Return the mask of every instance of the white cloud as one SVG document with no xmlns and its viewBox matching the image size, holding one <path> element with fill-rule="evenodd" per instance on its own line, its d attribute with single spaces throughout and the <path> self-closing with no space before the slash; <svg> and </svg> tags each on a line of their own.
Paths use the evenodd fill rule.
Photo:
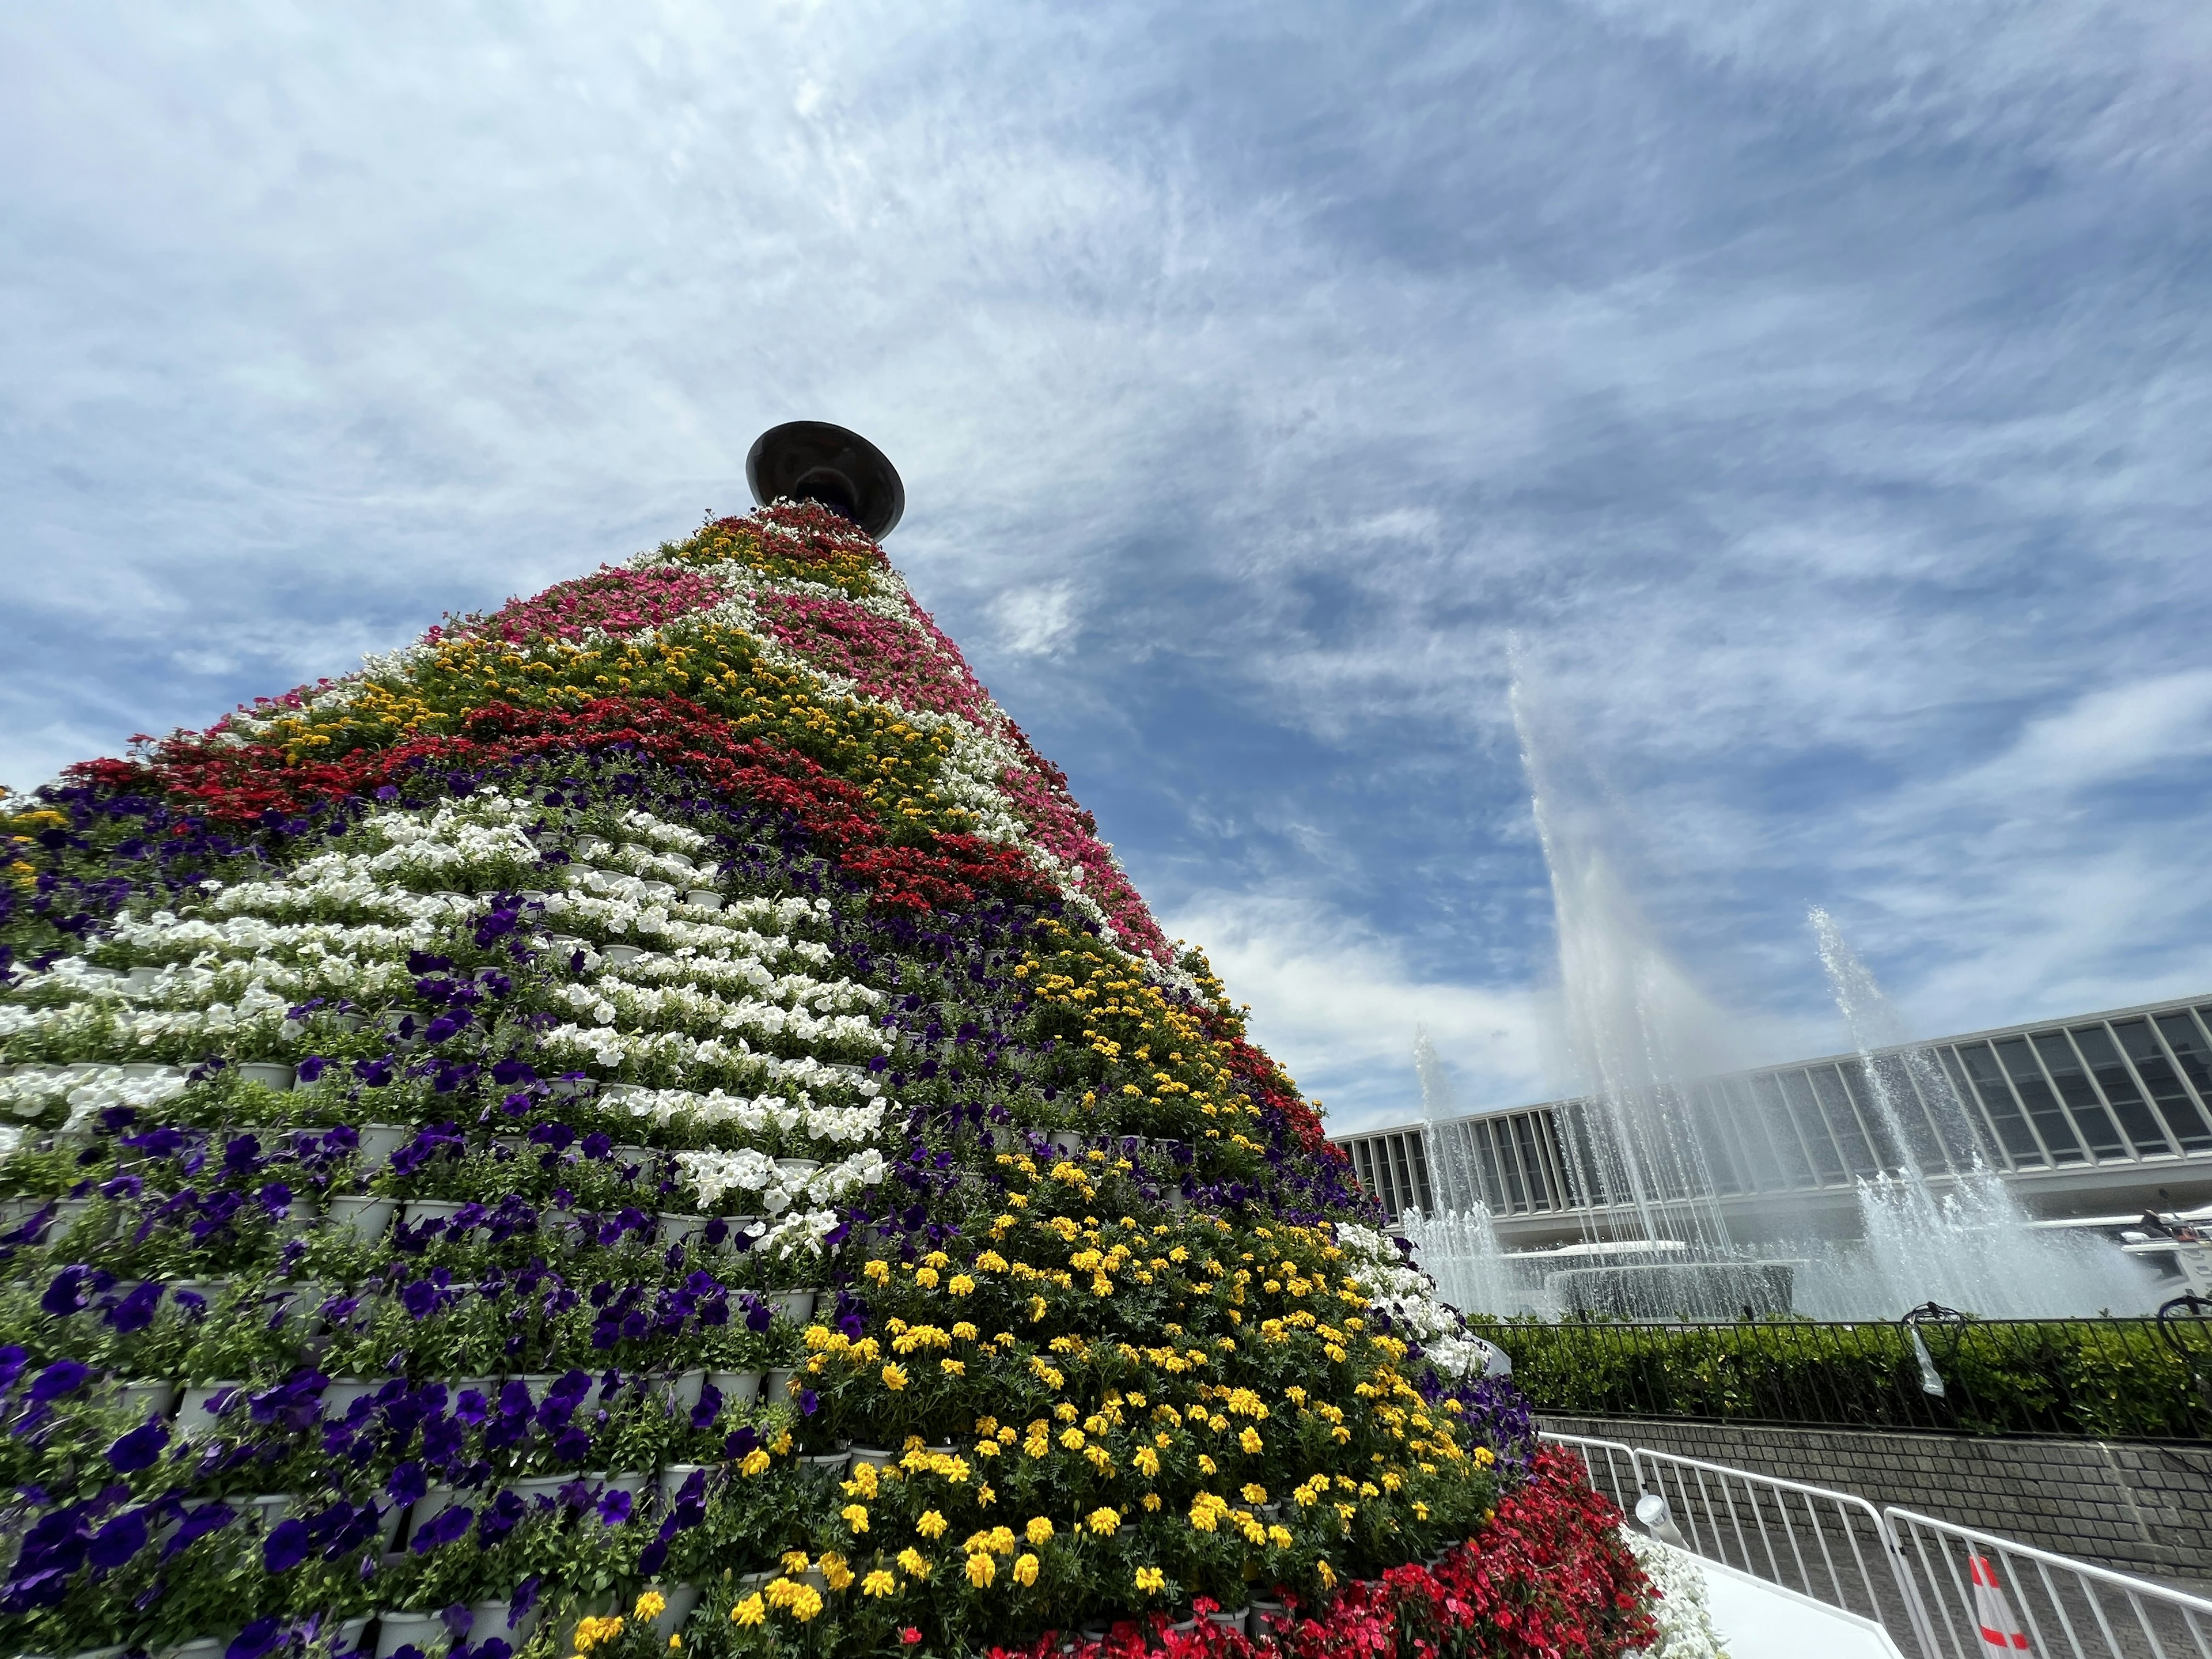
<svg viewBox="0 0 2212 1659">
<path fill-rule="evenodd" d="M 1522 1103 L 1543 1097 L 1542 994 L 1517 988 L 1487 988 L 1425 977 L 1411 969 L 1392 942 L 1323 905 L 1289 897 L 1218 893 L 1197 895 L 1163 919 L 1168 932 L 1201 942 L 1213 967 L 1238 1000 L 1251 1004 L 1254 1036 L 1284 1064 L 1307 1092 L 1326 1103 L 1334 1133 L 1419 1117 L 1419 1088 L 1412 1061 L 1416 1030 L 1425 1028 L 1454 1070 L 1462 1109 Z"/>
</svg>

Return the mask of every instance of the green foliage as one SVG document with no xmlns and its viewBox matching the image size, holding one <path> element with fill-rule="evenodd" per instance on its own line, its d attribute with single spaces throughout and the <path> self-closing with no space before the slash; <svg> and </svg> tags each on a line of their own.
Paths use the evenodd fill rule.
<svg viewBox="0 0 2212 1659">
<path fill-rule="evenodd" d="M 1514 1321 L 1474 1328 L 1513 1357 L 1516 1380 L 1540 1412 L 1599 1417 L 1655 1416 L 1861 1427 L 1935 1430 L 1983 1435 L 2047 1434 L 2115 1439 L 2212 1437 L 2212 1407 L 2152 1320 L 1978 1322 L 1965 1327 L 1926 1327 L 1923 1335 L 1946 1390 L 1941 1398 L 1927 1394 L 1908 1339 L 1893 1325 L 1784 1322 L 1704 1325 L 1656 1325 Z M 2199 1367 L 2212 1374 L 2212 1354 Z"/>
</svg>

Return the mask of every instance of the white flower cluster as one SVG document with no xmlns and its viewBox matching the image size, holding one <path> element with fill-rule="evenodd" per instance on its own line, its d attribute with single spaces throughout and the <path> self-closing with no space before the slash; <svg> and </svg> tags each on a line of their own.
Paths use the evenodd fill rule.
<svg viewBox="0 0 2212 1659">
<path fill-rule="evenodd" d="M 26 1068 L 0 1079 L 0 1109 L 24 1120 L 48 1122 L 58 1121 L 65 1133 L 89 1124 L 103 1110 L 116 1107 L 151 1108 L 174 1098 L 185 1090 L 186 1073 L 180 1067 L 133 1067 L 130 1073 L 117 1066 Z M 0 1153 L 15 1149 L 13 1142 Z"/>
<path fill-rule="evenodd" d="M 786 907 L 798 907 L 807 922 L 819 919 L 812 908 L 801 900 L 762 901 L 715 913 L 639 893 L 603 897 L 571 890 L 551 891 L 543 903 L 548 919 L 565 918 L 619 939 L 632 935 L 653 938 L 678 949 L 716 955 L 744 950 L 748 954 L 766 954 L 768 946 L 825 967 L 835 958 L 831 951 L 818 941 L 762 935 L 755 930 L 763 922 L 782 933 Z"/>
<path fill-rule="evenodd" d="M 805 1007 L 821 1012 L 842 1012 L 881 1007 L 886 1000 L 882 993 L 843 977 L 829 982 L 804 974 L 776 975 L 763 965 L 761 958 L 779 953 L 790 941 L 769 939 L 748 932 L 738 937 L 746 944 L 745 954 L 713 957 L 652 954 L 621 965 L 621 978 L 634 984 L 653 981 L 746 990 L 779 1006 Z"/>
<path fill-rule="evenodd" d="M 704 1127 L 728 1125 L 750 1133 L 799 1133 L 809 1139 L 848 1144 L 861 1142 L 879 1131 L 886 1111 L 881 1100 L 863 1106 L 837 1107 L 817 1105 L 803 1095 L 797 1103 L 770 1093 L 754 1097 L 729 1095 L 718 1089 L 704 1094 L 682 1090 L 656 1090 L 618 1083 L 600 1091 L 603 1103 L 628 1111 L 634 1117 L 663 1125 L 681 1121 Z"/>
<path fill-rule="evenodd" d="M 1729 1659 L 1722 1638 L 1712 1624 L 1706 1578 L 1695 1556 L 1623 1526 L 1620 1535 L 1660 1595 L 1655 1614 L 1659 1633 L 1657 1642 L 1643 1651 L 1644 1659 Z"/>
<path fill-rule="evenodd" d="M 787 1086 L 795 1090 L 834 1088 L 872 1096 L 881 1086 L 864 1073 L 809 1055 L 789 1059 L 756 1052 L 742 1036 L 729 1043 L 716 1036 L 698 1040 L 681 1032 L 637 1033 L 563 1023 L 543 1035 L 541 1044 L 553 1060 L 593 1063 L 607 1070 L 672 1068 L 677 1072 L 718 1074 L 732 1083 Z"/>
<path fill-rule="evenodd" d="M 1408 1264 L 1390 1237 L 1356 1224 L 1340 1222 L 1334 1226 L 1335 1241 L 1356 1267 L 1358 1280 L 1371 1307 L 1382 1309 L 1409 1335 L 1420 1343 L 1425 1358 L 1443 1375 L 1456 1376 L 1482 1374 L 1496 1352 L 1489 1343 L 1466 1335 L 1462 1316 L 1436 1297 L 1433 1279 Z"/>
<path fill-rule="evenodd" d="M 802 1200 L 818 1206 L 829 1204 L 857 1186 L 878 1184 L 889 1168 L 879 1149 L 869 1146 L 831 1165 L 817 1168 L 807 1160 L 775 1160 L 757 1151 L 679 1152 L 675 1158 L 703 1210 L 712 1212 L 731 1191 L 758 1194 L 763 1213 L 775 1218 Z"/>
<path fill-rule="evenodd" d="M 889 1046 L 874 1021 L 865 1016 L 848 1014 L 817 1015 L 802 1008 L 787 1009 L 760 998 L 732 1002 L 684 985 L 639 986 L 608 975 L 591 985 L 572 984 L 555 988 L 553 999 L 603 1027 L 618 1025 L 628 1031 L 666 1028 L 726 1031 L 763 1040 L 785 1039 L 849 1050 L 880 1051 Z"/>
</svg>

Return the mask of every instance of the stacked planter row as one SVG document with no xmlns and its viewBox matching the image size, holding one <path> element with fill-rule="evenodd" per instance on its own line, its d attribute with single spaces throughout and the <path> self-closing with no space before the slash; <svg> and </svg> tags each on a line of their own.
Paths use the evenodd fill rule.
<svg viewBox="0 0 2212 1659">
<path fill-rule="evenodd" d="M 628 574 L 441 634 L 374 670 L 15 804 L 21 872 L 0 921 L 10 982 L 0 997 L 0 1103 L 25 1126 L 0 1175 L 14 1211 L 0 1340 L 22 1351 L 6 1386 L 15 1560 L 0 1595 L 0 1638 L 29 1651 L 303 1639 L 309 1615 L 441 1614 L 448 1638 L 501 1596 L 544 1608 L 532 1640 L 696 1586 L 686 1645 L 714 1650 L 973 1649 L 1127 1614 L 1300 1596 L 1471 1536 L 1520 1475 L 1528 1425 L 1398 1252 L 1195 952 L 1175 958 L 1065 793 L 865 543 L 782 509 L 649 555 Z M 139 1382 L 210 1391 L 167 1422 L 142 1395 L 122 1413 L 70 1406 Z"/>
</svg>

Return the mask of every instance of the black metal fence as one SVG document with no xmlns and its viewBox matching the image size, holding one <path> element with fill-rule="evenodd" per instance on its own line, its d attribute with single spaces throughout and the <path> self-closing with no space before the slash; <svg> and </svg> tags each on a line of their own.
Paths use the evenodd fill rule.
<svg viewBox="0 0 2212 1659">
<path fill-rule="evenodd" d="M 1895 1325 L 1783 1321 L 1704 1324 L 1511 1321 L 1477 1323 L 1471 1328 L 1511 1356 L 1516 1382 L 1539 1411 L 1595 1417 L 1664 1417 L 1800 1426 L 1853 1427 L 1994 1435 L 2057 1435 L 2112 1439 L 2202 1439 L 2212 1437 L 2212 1322 L 2186 1322 L 2172 1339 L 2152 1319 L 1976 1322 L 1921 1327 L 1927 1367 L 1908 1334 Z"/>
</svg>

